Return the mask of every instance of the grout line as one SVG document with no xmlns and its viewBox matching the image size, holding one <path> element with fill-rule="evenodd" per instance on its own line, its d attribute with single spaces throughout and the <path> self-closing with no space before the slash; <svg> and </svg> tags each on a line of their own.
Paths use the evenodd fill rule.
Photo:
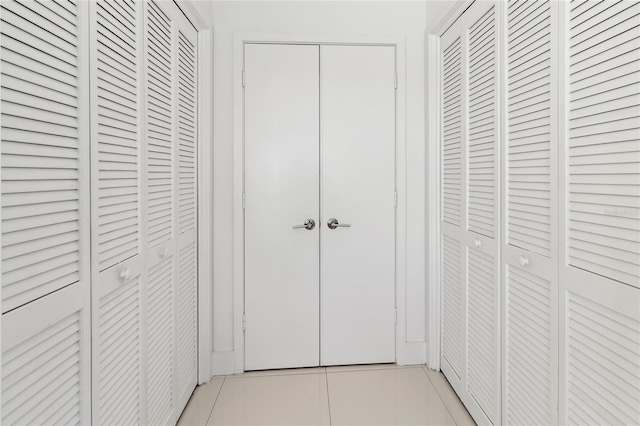
<svg viewBox="0 0 640 426">
<path fill-rule="evenodd" d="M 455 417 L 450 409 L 448 405 L 443 398 L 438 388 L 433 382 L 426 369 L 426 366 L 422 366 L 423 373 L 427 376 L 427 378 L 436 392 L 442 403 L 445 407 L 450 416 L 456 425 L 458 425 L 458 423 Z"/>
<path fill-rule="evenodd" d="M 226 376 L 225 376 L 219 390 L 218 391 L 216 395 L 216 397 L 211 408 L 209 415 L 207 418 L 205 425 L 208 425 L 209 423 L 210 418 L 212 414 L 218 399 L 222 391 L 222 389 L 226 381 Z"/>
<path fill-rule="evenodd" d="M 332 425 L 331 412 L 330 399 L 328 381 L 328 376 L 327 371 L 325 366 L 324 368 L 325 372 L 324 372 L 326 388 L 327 392 L 327 400 L 329 412 L 329 424 L 330 426 Z"/>
</svg>

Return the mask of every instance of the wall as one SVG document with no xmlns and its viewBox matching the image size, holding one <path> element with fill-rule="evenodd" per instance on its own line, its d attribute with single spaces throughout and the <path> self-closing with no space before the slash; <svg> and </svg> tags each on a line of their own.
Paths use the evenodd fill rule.
<svg viewBox="0 0 640 426">
<path fill-rule="evenodd" d="M 427 13 L 425 2 L 369 1 L 347 2 L 306 1 L 300 2 L 237 2 L 215 1 L 212 6 L 214 33 L 214 101 L 213 109 L 214 133 L 213 165 L 214 169 L 214 206 L 213 223 L 214 245 L 213 331 L 214 373 L 219 374 L 231 372 L 234 346 L 233 331 L 233 91 L 232 83 L 233 61 L 233 32 L 257 32 L 313 34 L 404 35 L 406 39 L 406 78 L 407 210 L 407 269 L 406 322 L 407 340 L 413 348 L 406 363 L 422 363 L 426 362 L 425 323 L 425 74 L 425 17 Z"/>
</svg>

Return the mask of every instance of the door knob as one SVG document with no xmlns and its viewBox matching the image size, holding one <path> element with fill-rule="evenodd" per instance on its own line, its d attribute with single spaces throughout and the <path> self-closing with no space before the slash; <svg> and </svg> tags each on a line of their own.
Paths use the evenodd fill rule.
<svg viewBox="0 0 640 426">
<path fill-rule="evenodd" d="M 124 282 L 128 281 L 131 277 L 131 272 L 129 268 L 124 268 L 126 269 L 121 270 L 119 274 L 119 276 L 120 280 Z"/>
<path fill-rule="evenodd" d="M 338 227 L 349 227 L 352 225 L 350 224 L 340 224 L 337 219 L 333 218 L 332 218 L 328 220 L 327 225 L 329 228 L 330 229 L 335 229 Z"/>
<path fill-rule="evenodd" d="M 312 219 L 307 219 L 304 223 L 303 225 L 297 225 L 293 226 L 293 229 L 300 229 L 305 228 L 303 229 L 311 230 L 315 228 L 315 221 Z"/>
</svg>

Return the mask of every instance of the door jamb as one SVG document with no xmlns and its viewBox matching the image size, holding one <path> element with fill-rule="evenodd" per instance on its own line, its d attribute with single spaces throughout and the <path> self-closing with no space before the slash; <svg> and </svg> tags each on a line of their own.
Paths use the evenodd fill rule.
<svg viewBox="0 0 640 426">
<path fill-rule="evenodd" d="M 243 326 L 244 304 L 244 211 L 243 207 L 244 179 L 244 91 L 243 82 L 244 60 L 244 45 L 250 43 L 277 44 L 361 45 L 390 45 L 395 47 L 396 55 L 396 72 L 398 77 L 396 95 L 396 188 L 398 196 L 396 211 L 396 265 L 395 302 L 397 311 L 396 334 L 396 364 L 407 364 L 406 310 L 406 146 L 406 41 L 404 36 L 392 35 L 382 36 L 292 34 L 236 32 L 233 38 L 233 154 L 234 161 L 233 224 L 234 245 L 233 258 L 233 358 L 225 358 L 231 365 L 216 366 L 216 371 L 226 371 L 240 373 L 244 371 L 244 335 Z"/>
</svg>

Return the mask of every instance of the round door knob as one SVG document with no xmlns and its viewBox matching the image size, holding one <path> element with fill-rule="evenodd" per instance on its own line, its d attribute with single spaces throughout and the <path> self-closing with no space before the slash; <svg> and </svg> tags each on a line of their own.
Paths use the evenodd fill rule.
<svg viewBox="0 0 640 426">
<path fill-rule="evenodd" d="M 482 241 L 478 239 L 475 239 L 474 242 L 474 244 L 476 248 L 480 248 L 482 244 Z"/>
<path fill-rule="evenodd" d="M 527 267 L 529 264 L 529 258 L 523 255 L 519 257 L 519 262 L 522 267 Z"/>
<path fill-rule="evenodd" d="M 124 268 L 126 269 L 121 270 L 119 274 L 119 277 L 121 281 L 126 281 L 130 279 L 131 277 L 131 272 L 129 268 Z"/>
</svg>

